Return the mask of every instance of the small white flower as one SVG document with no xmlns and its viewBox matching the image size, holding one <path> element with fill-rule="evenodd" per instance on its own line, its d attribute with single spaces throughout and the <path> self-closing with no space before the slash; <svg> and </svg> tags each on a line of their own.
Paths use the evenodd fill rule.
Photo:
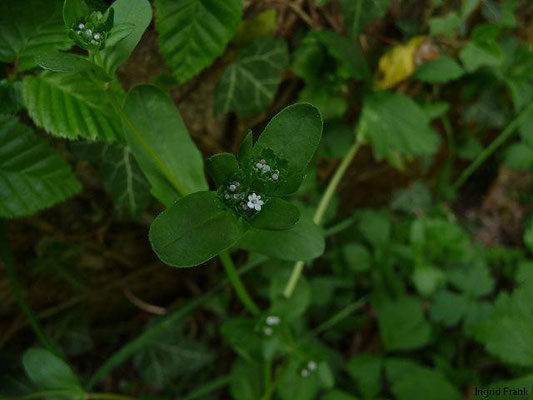
<svg viewBox="0 0 533 400">
<path fill-rule="evenodd" d="M 85 28 L 85 25 L 82 23 L 81 22 L 78 26 L 79 29 L 81 30 Z"/>
<path fill-rule="evenodd" d="M 264 168 L 263 167 L 263 164 L 261 162 L 257 162 L 259 163 L 256 163 L 256 167 L 260 169 Z"/>
<path fill-rule="evenodd" d="M 280 323 L 280 319 L 278 316 L 272 315 L 270 316 L 268 316 L 265 321 L 267 325 L 271 325 L 272 326 L 277 325 Z"/>
<path fill-rule="evenodd" d="M 92 33 L 91 29 L 88 29 L 84 32 L 89 36 L 93 35 L 92 34 Z"/>
<path fill-rule="evenodd" d="M 309 361 L 307 365 L 308 369 L 311 371 L 315 371 L 317 368 L 317 363 L 314 361 Z"/>
<path fill-rule="evenodd" d="M 264 165 L 262 169 L 263 169 L 264 172 L 269 172 L 271 168 L 269 167 L 271 166 L 265 165 Z"/>
<path fill-rule="evenodd" d="M 81 34 L 81 30 L 77 30 L 76 32 L 79 36 Z"/>
<path fill-rule="evenodd" d="M 273 173 L 272 175 L 272 179 L 276 181 L 277 179 L 278 181 L 279 177 L 278 173 Z"/>
<path fill-rule="evenodd" d="M 271 328 L 267 327 L 266 326 L 263 330 L 263 331 L 266 336 L 268 336 L 272 335 L 273 331 Z"/>
<path fill-rule="evenodd" d="M 91 44 L 97 44 L 97 41 L 93 40 L 91 40 Z"/>
<path fill-rule="evenodd" d="M 230 193 L 224 192 L 224 197 L 227 201 L 228 200 L 232 197 L 228 194 Z"/>
<path fill-rule="evenodd" d="M 260 211 L 261 207 L 264 203 L 262 199 L 261 201 L 261 196 L 259 196 L 255 193 L 252 193 L 252 194 L 248 196 L 248 201 L 247 206 L 252 209 L 255 209 L 256 211 Z"/>
<path fill-rule="evenodd" d="M 231 184 L 229 187 L 229 190 L 233 192 L 236 191 L 237 187 L 235 184 Z"/>
<path fill-rule="evenodd" d="M 308 370 L 304 368 L 304 369 L 301 370 L 301 376 L 305 378 L 309 376 L 310 374 Z"/>
<path fill-rule="evenodd" d="M 99 33 L 95 33 L 93 37 L 95 41 L 96 40 L 99 40 L 101 38 L 101 34 Z"/>
</svg>

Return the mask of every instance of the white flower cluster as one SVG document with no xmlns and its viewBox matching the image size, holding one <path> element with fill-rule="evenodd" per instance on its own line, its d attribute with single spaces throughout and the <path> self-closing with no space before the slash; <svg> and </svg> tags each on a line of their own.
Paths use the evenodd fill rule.
<svg viewBox="0 0 533 400">
<path fill-rule="evenodd" d="M 90 40 L 90 44 L 96 45 L 100 43 L 103 38 L 103 34 L 98 32 L 94 33 L 92 31 L 90 28 L 86 27 L 86 25 L 82 23 L 79 23 L 78 28 L 76 31 L 77 34 L 86 40 Z"/>
<path fill-rule="evenodd" d="M 275 315 L 269 315 L 265 320 L 265 324 L 268 325 L 263 328 L 263 333 L 267 336 L 268 336 L 272 335 L 273 331 L 272 326 L 276 326 L 280 324 L 280 317 Z"/>
<path fill-rule="evenodd" d="M 276 181 L 279 179 L 279 170 L 274 170 L 268 165 L 264 159 L 261 159 L 260 161 L 256 163 L 254 167 L 254 171 L 259 172 L 263 174 L 267 174 L 271 173 L 269 179 Z"/>
<path fill-rule="evenodd" d="M 316 362 L 312 360 L 311 360 L 307 363 L 306 368 L 303 368 L 300 372 L 301 376 L 305 378 L 310 376 L 311 372 L 313 372 L 317 370 L 318 366 Z"/>
<path fill-rule="evenodd" d="M 225 190 L 223 196 L 225 200 L 232 201 L 240 201 L 239 206 L 245 211 L 250 210 L 261 211 L 262 207 L 264 203 L 261 196 L 253 192 L 246 197 L 245 191 L 242 191 L 240 182 L 234 181 L 229 184 L 228 189 L 229 190 Z"/>
</svg>

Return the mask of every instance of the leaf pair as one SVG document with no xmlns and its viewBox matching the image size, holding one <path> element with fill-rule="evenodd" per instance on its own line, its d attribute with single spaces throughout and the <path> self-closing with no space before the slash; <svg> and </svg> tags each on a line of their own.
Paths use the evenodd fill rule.
<svg viewBox="0 0 533 400">
<path fill-rule="evenodd" d="M 257 233 L 263 232 L 271 238 L 278 234 L 269 230 L 283 230 L 293 227 L 299 219 L 299 212 L 293 205 L 277 197 L 295 192 L 300 186 L 304 173 L 318 146 L 322 132 L 322 120 L 317 108 L 303 103 L 288 107 L 273 118 L 255 144 L 250 133 L 241 146 L 239 158 L 227 153 L 217 155 L 208 160 L 208 169 L 219 187 L 218 192 L 201 191 L 184 197 L 170 207 L 155 219 L 150 230 L 150 239 L 154 250 L 162 260 L 170 265 L 181 267 L 194 266 L 206 261 L 222 251 L 234 245 L 250 231 Z M 279 165 L 279 179 L 273 179 L 274 173 L 270 166 Z"/>
</svg>

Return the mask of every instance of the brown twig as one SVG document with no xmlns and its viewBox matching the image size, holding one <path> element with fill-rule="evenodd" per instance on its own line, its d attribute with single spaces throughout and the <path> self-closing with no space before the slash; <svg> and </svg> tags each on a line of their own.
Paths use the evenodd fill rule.
<svg viewBox="0 0 533 400">
<path fill-rule="evenodd" d="M 166 314 L 166 308 L 151 304 L 145 301 L 134 295 L 128 285 L 124 282 L 123 288 L 123 292 L 126 298 L 133 304 L 140 309 L 148 313 L 158 315 L 162 315 Z"/>
</svg>

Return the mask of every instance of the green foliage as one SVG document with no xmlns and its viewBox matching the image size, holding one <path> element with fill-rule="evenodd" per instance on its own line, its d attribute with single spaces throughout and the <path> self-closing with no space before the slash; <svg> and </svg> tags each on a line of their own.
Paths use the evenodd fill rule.
<svg viewBox="0 0 533 400">
<path fill-rule="evenodd" d="M 416 298 L 410 297 L 403 297 L 394 301 L 389 301 L 383 304 L 378 307 L 378 318 L 380 333 L 386 349 L 390 351 L 399 350 L 410 350 L 422 347 L 428 343 L 431 337 L 431 326 L 425 319 L 421 304 Z"/>
<path fill-rule="evenodd" d="M 397 400 L 423 400 L 427 399 L 438 400 L 458 400 L 462 398 L 459 392 L 440 372 L 425 368 L 418 367 L 411 373 L 405 375 L 399 379 L 395 380 L 391 389 Z"/>
<path fill-rule="evenodd" d="M 110 8 L 114 13 L 114 26 L 115 30 L 110 30 L 108 41 L 106 48 L 101 51 L 104 69 L 111 74 L 115 72 L 118 67 L 126 61 L 141 39 L 152 18 L 152 9 L 148 0 L 117 0 L 112 3 Z"/>
<path fill-rule="evenodd" d="M 432 83 L 443 83 L 460 78 L 464 73 L 462 67 L 452 58 L 443 54 L 436 60 L 425 63 L 417 69 L 414 75 L 417 78 L 422 81 Z"/>
<path fill-rule="evenodd" d="M 371 92 L 365 97 L 363 109 L 357 130 L 358 134 L 367 139 L 371 142 L 375 157 L 379 160 L 389 157 L 394 154 L 407 157 L 413 156 L 430 155 L 436 151 L 438 143 L 438 137 L 429 124 L 429 119 L 421 108 L 411 99 L 403 95 L 387 91 Z"/>
<path fill-rule="evenodd" d="M 87 143 L 79 142 L 73 144 L 74 151 L 80 158 L 88 161 L 97 167 L 104 187 L 111 197 L 117 209 L 121 210 L 125 210 L 132 216 L 136 216 L 146 207 L 150 200 L 150 186 L 139 167 L 129 147 L 114 143 Z"/>
<path fill-rule="evenodd" d="M 84 394 L 77 376 L 65 362 L 48 351 L 40 348 L 31 348 L 24 353 L 23 360 L 23 365 L 26 373 L 37 387 L 42 390 L 62 390 L 72 392 L 68 395 L 62 395 L 50 396 L 49 398 L 55 400 L 65 399 L 80 400 L 84 398 Z"/>
<path fill-rule="evenodd" d="M 67 163 L 48 145 L 44 139 L 34 134 L 30 128 L 22 124 L 14 117 L 0 116 L 0 216 L 8 218 L 26 216 L 65 200 L 80 191 L 81 187 Z"/>
<path fill-rule="evenodd" d="M 239 51 L 236 60 L 225 68 L 217 84 L 215 96 L 215 109 L 217 113 L 223 113 L 234 110 L 239 116 L 248 116 L 257 114 L 265 110 L 271 103 L 275 95 L 281 79 L 280 74 L 288 65 L 288 50 L 286 42 L 281 39 L 258 38 Z"/>
<path fill-rule="evenodd" d="M 345 23 L 345 28 L 349 35 L 355 38 L 360 34 L 369 22 L 376 18 L 382 17 L 387 11 L 391 0 L 342 0 L 341 2 Z"/>
<path fill-rule="evenodd" d="M 37 64 L 43 69 L 58 72 L 69 73 L 84 72 L 89 71 L 94 68 L 94 65 L 85 58 L 69 53 L 56 52 L 52 53 L 48 53 L 37 56 L 36 59 Z"/>
<path fill-rule="evenodd" d="M 79 73 L 60 73 L 47 71 L 35 76 L 26 76 L 23 81 L 23 91 L 24 101 L 30 115 L 35 124 L 55 136 L 71 139 L 84 138 L 91 140 L 98 139 L 108 141 L 116 140 L 122 136 L 119 118 L 114 111 L 105 93 L 101 82 L 95 80 L 91 74 L 87 73 L 81 77 Z"/>
<path fill-rule="evenodd" d="M 180 115 L 169 97 L 159 89 L 153 86 L 144 85 L 135 87 L 128 93 L 124 105 L 124 112 L 129 121 L 124 124 L 125 135 L 127 142 L 137 161 L 151 185 L 152 194 L 167 206 L 172 205 L 175 200 L 190 193 L 207 189 L 207 183 L 203 174 L 203 164 L 201 155 L 191 139 Z"/>
<path fill-rule="evenodd" d="M 205 192 L 201 191 L 189 195 L 181 199 L 158 216 L 151 225 L 150 232 L 150 240 L 155 252 L 161 260 L 170 265 L 180 267 L 194 266 L 203 263 L 234 244 L 242 235 L 243 229 L 235 215 L 226 208 L 215 192 Z"/>
<path fill-rule="evenodd" d="M 242 13 L 242 0 L 231 0 L 221 3 L 214 0 L 189 0 L 178 2 L 171 0 L 157 0 L 155 3 L 158 15 L 156 25 L 160 38 L 161 51 L 177 80 L 182 83 L 196 75 L 222 54 L 227 44 L 235 32 Z"/>
<path fill-rule="evenodd" d="M 381 379 L 383 360 L 378 356 L 362 354 L 351 359 L 347 365 L 347 369 L 350 375 L 357 384 L 364 398 L 374 398 L 381 392 Z"/>
<path fill-rule="evenodd" d="M 28 70 L 36 65 L 35 56 L 42 53 L 57 50 L 65 50 L 71 48 L 71 43 L 67 36 L 62 19 L 62 0 L 5 0 L 0 3 L 0 61 L 8 63 L 15 62 L 18 71 Z"/>
</svg>

